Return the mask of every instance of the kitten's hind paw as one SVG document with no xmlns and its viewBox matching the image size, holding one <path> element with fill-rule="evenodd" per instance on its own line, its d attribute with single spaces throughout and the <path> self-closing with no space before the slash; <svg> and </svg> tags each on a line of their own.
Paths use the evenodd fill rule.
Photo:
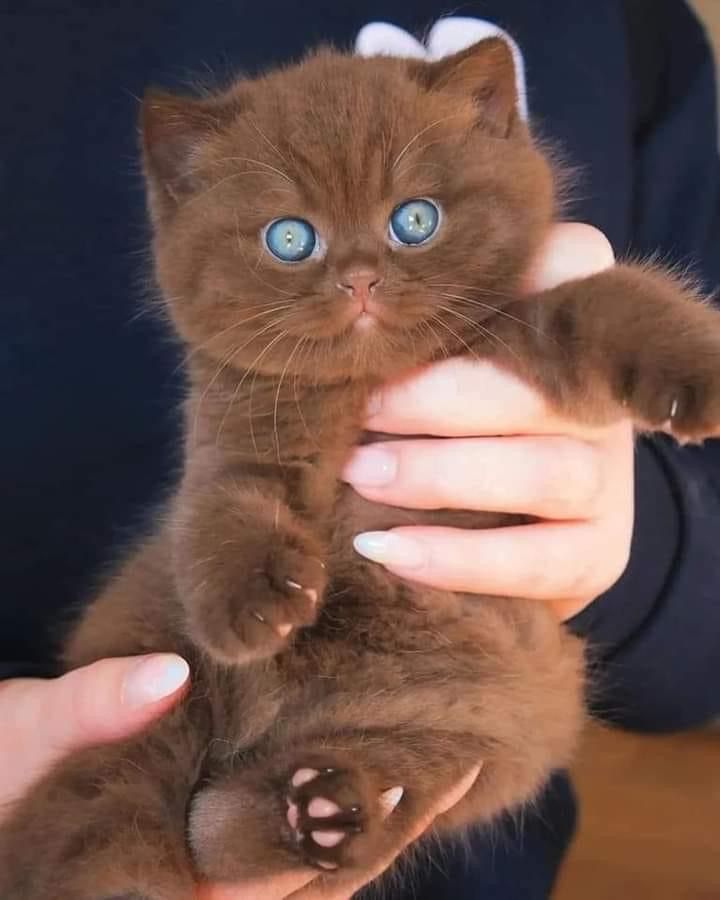
<svg viewBox="0 0 720 900">
<path fill-rule="evenodd" d="M 295 771 L 290 780 L 287 798 L 287 822 L 307 862 L 328 871 L 352 864 L 356 864 L 363 855 L 363 845 L 370 850 L 376 828 L 399 803 L 403 794 L 402 787 L 393 787 L 381 793 L 379 797 L 372 797 L 362 779 L 348 770 L 327 767 L 322 769 L 302 768 Z"/>
</svg>

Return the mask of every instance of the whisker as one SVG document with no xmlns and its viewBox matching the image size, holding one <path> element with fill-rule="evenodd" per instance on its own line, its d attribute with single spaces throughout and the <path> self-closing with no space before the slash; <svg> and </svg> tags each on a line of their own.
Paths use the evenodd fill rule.
<svg viewBox="0 0 720 900">
<path fill-rule="evenodd" d="M 285 165 L 289 167 L 289 162 L 281 152 L 277 146 L 271 141 L 254 119 L 250 119 L 250 124 L 258 134 L 265 142 L 277 155 Z"/>
<path fill-rule="evenodd" d="M 470 325 L 484 335 L 500 344 L 519 360 L 520 357 L 516 350 L 509 345 L 497 335 L 489 329 L 483 326 L 466 316 L 449 307 L 441 306 L 439 308 L 455 316 Z M 481 358 L 473 351 L 473 355 L 478 359 Z M 469 346 L 463 341 L 466 347 Z"/>
<path fill-rule="evenodd" d="M 539 328 L 526 320 L 511 314 L 505 310 L 485 303 L 476 298 L 470 298 L 459 295 L 441 292 L 440 296 L 446 299 L 451 299 L 484 309 L 493 314 L 501 316 L 517 323 L 533 331 L 544 339 L 551 340 L 550 336 L 546 334 Z"/>
<path fill-rule="evenodd" d="M 294 180 L 285 172 L 266 162 L 252 158 L 240 156 L 233 156 L 220 159 L 213 164 L 217 165 L 232 162 L 246 162 L 251 164 L 260 166 L 274 173 L 286 181 L 291 184 L 295 184 Z"/>
<path fill-rule="evenodd" d="M 250 170 L 228 175 L 217 181 L 200 193 L 187 200 L 184 205 L 189 206 L 200 200 L 224 184 L 232 180 L 254 175 L 261 175 L 268 176 L 270 172 L 259 170 Z"/>
<path fill-rule="evenodd" d="M 447 167 L 437 163 L 423 162 L 415 162 L 403 167 L 400 171 L 396 173 L 396 178 L 399 179 L 403 177 L 415 168 L 434 168 L 442 170 L 443 172 L 447 172 Z"/>
<path fill-rule="evenodd" d="M 308 437 L 315 446 L 317 446 L 315 438 L 310 430 L 306 420 L 302 411 L 298 390 L 298 380 L 300 376 L 300 370 L 295 374 L 293 381 L 293 396 L 295 405 L 301 422 Z M 302 340 L 303 344 L 307 344 L 308 349 L 312 350 L 313 345 L 310 337 L 304 336 Z M 302 368 L 302 349 L 298 357 L 298 371 Z"/>
<path fill-rule="evenodd" d="M 434 315 L 430 318 L 439 324 L 455 338 L 457 342 L 463 345 L 466 349 L 476 360 L 481 361 L 481 358 L 474 349 L 470 347 L 468 343 L 442 320 L 439 316 Z"/>
<path fill-rule="evenodd" d="M 429 321 L 426 321 L 419 323 L 424 327 L 428 329 L 434 337 L 439 349 L 442 351 L 444 357 L 448 359 L 450 356 L 449 352 L 444 342 L 432 326 Z"/>
<path fill-rule="evenodd" d="M 275 336 L 255 358 L 246 369 L 238 384 L 233 392 L 227 408 L 218 427 L 216 434 L 216 446 L 218 445 L 225 425 L 233 406 L 248 375 L 252 372 L 255 379 L 258 373 L 256 367 L 268 351 L 280 340 L 287 336 L 289 332 L 283 329 L 279 334 Z M 259 455 L 256 446 L 255 447 L 256 455 Z"/>
<path fill-rule="evenodd" d="M 181 364 L 176 368 L 175 373 L 182 367 L 186 366 L 195 355 L 200 352 L 213 342 L 239 327 L 259 318 L 286 309 L 290 309 L 295 304 L 289 303 L 280 304 L 275 301 L 249 307 L 245 310 L 256 309 L 260 307 L 270 307 L 258 313 L 240 320 L 213 335 L 196 346 L 186 354 Z"/>
<path fill-rule="evenodd" d="M 433 128 L 444 122 L 456 117 L 461 113 L 455 113 L 436 120 L 417 132 L 414 137 L 410 139 L 396 157 L 391 167 L 394 172 L 399 163 L 404 157 L 410 149 L 422 136 Z"/>
<path fill-rule="evenodd" d="M 210 380 L 200 397 L 197 404 L 192 432 L 194 444 L 196 443 L 201 409 L 213 386 L 221 375 L 231 364 L 233 359 L 244 349 L 255 340 L 290 317 L 292 313 L 288 313 L 266 324 L 255 332 L 242 344 L 238 347 L 233 349 L 220 363 L 216 371 Z"/>
<path fill-rule="evenodd" d="M 236 213 L 236 229 L 237 249 L 245 264 L 249 273 L 262 285 L 277 293 L 293 299 L 297 299 L 297 294 L 280 288 L 264 279 L 257 273 L 257 269 L 263 257 L 264 251 L 260 246 L 257 259 L 254 265 L 249 265 L 243 246 L 243 240 L 240 234 L 238 216 Z"/>
<path fill-rule="evenodd" d="M 478 287 L 477 283 L 473 285 L 468 285 L 452 284 L 429 281 L 427 283 L 434 287 L 453 287 L 467 290 L 487 296 L 496 296 L 508 300 L 508 292 L 497 291 L 486 287 Z M 474 276 L 477 280 L 480 280 L 480 275 Z"/>
<path fill-rule="evenodd" d="M 277 460 L 280 465 L 282 465 L 278 425 L 278 415 L 280 396 L 282 384 L 291 362 L 294 356 L 301 344 L 305 339 L 305 337 L 300 337 L 288 357 L 279 379 L 276 392 L 273 413 L 273 431 Z"/>
</svg>

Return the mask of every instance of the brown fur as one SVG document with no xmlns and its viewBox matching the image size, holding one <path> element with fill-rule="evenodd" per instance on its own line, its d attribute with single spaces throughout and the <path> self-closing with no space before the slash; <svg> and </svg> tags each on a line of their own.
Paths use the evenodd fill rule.
<svg viewBox="0 0 720 900">
<path fill-rule="evenodd" d="M 237 84 L 221 95 L 196 101 L 153 94 L 144 103 L 144 136 L 157 276 L 174 325 L 190 350 L 185 478 L 155 535 L 129 559 L 87 611 L 66 648 L 70 668 L 105 656 L 176 650 L 191 660 L 194 686 L 181 706 L 139 738 L 74 755 L 31 791 L 0 831 L 0 895 L 6 900 L 91 900 L 130 895 L 162 900 L 189 900 L 195 877 L 225 880 L 283 871 L 309 862 L 351 869 L 371 864 L 448 785 L 480 759 L 485 766 L 469 796 L 439 824 L 447 832 L 529 801 L 554 769 L 568 764 L 583 719 L 583 649 L 539 603 L 453 594 L 406 583 L 353 553 L 351 535 L 409 521 L 496 528 L 509 517 L 455 512 L 411 513 L 367 503 L 338 481 L 340 468 L 361 435 L 369 392 L 447 354 L 488 356 L 540 387 L 559 409 L 589 421 L 610 421 L 625 407 L 642 427 L 672 426 L 681 437 L 700 438 L 720 422 L 720 319 L 686 289 L 662 272 L 626 266 L 535 296 L 521 296 L 518 282 L 554 217 L 551 167 L 515 114 L 512 62 L 503 42 L 490 41 L 434 65 L 388 59 L 362 60 L 323 50 L 294 67 Z M 327 256 L 292 266 L 273 261 L 257 237 L 267 222 L 282 215 L 303 215 L 326 237 Z M 389 213 L 403 199 L 427 196 L 440 202 L 445 216 L 437 239 L 419 248 L 389 249 L 385 236 Z M 286 820 L 288 792 L 302 813 L 313 794 L 337 801 L 348 837 L 333 850 L 294 836 Z M 383 277 L 380 318 L 369 332 L 354 330 L 351 302 L 336 284 L 360 265 Z M 406 787 L 402 802 L 388 819 L 380 815 L 379 794 L 397 784 Z M 291 789 L 292 773 L 308 766 L 321 772 L 308 788 Z M 295 626 L 285 639 L 273 628 L 284 623 Z M 317 591 L 319 603 L 290 583 Z"/>
</svg>

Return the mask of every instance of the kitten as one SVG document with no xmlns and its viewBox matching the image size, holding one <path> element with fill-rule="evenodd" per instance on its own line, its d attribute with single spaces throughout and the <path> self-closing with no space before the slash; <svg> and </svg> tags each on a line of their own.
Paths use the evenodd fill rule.
<svg viewBox="0 0 720 900">
<path fill-rule="evenodd" d="M 554 218 L 554 179 L 550 165 L 517 114 L 512 56 L 503 41 L 489 40 L 440 62 L 353 58 L 323 49 L 287 69 L 237 83 L 220 95 L 194 100 L 152 93 L 143 104 L 143 137 L 157 276 L 175 328 L 189 348 L 185 479 L 153 536 L 131 556 L 84 615 L 66 647 L 68 668 L 107 656 L 173 650 L 191 660 L 194 684 L 181 706 L 137 739 L 75 754 L 28 793 L 0 831 L 0 895 L 6 900 L 107 900 L 112 897 L 190 900 L 195 878 L 227 881 L 315 864 L 328 880 L 369 865 L 395 845 L 436 798 L 481 759 L 482 773 L 466 798 L 437 824 L 446 834 L 529 801 L 554 769 L 569 763 L 583 719 L 583 647 L 539 603 L 431 590 L 402 580 L 354 554 L 352 535 L 412 521 L 478 528 L 517 522 L 517 517 L 449 511 L 411 513 L 366 502 L 339 481 L 340 468 L 362 436 L 367 399 L 380 386 L 447 355 L 488 357 L 540 388 L 559 412 L 601 423 L 629 412 L 640 428 L 671 428 L 681 439 L 702 439 L 720 423 L 720 317 L 668 274 L 626 265 L 531 297 L 521 294 L 520 281 Z"/>
</svg>

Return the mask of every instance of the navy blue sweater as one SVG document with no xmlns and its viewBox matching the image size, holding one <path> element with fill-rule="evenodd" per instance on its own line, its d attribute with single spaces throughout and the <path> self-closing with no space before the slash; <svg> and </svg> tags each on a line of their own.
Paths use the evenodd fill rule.
<svg viewBox="0 0 720 900">
<path fill-rule="evenodd" d="M 272 0 L 256 4 L 238 0 L 103 0 L 83 5 L 70 0 L 7 0 L 0 15 L 0 332 L 1 436 L 0 443 L 0 675 L 48 671 L 67 611 L 87 596 L 104 564 L 147 522 L 148 512 L 171 487 L 177 472 L 179 437 L 177 402 L 182 386 L 178 349 L 154 319 L 137 315 L 147 231 L 136 147 L 137 98 L 149 82 L 180 87 L 191 73 L 256 69 L 297 55 L 319 39 L 349 46 L 363 23 L 386 19 L 418 32 L 448 10 L 436 0 Z M 618 253 L 661 253 L 664 259 L 689 263 L 710 289 L 720 286 L 720 181 L 712 58 L 702 29 L 681 0 L 542 0 L 486 0 L 464 4 L 459 14 L 490 19 L 513 33 L 525 53 L 533 121 L 582 171 L 571 216 L 603 228 Z M 664 439 L 642 440 L 637 447 L 637 516 L 630 564 L 621 581 L 570 624 L 591 639 L 600 685 L 597 711 L 612 721 L 647 731 L 686 727 L 720 712 L 720 556 L 715 529 L 720 521 L 720 441 L 683 449 Z"/>
</svg>

